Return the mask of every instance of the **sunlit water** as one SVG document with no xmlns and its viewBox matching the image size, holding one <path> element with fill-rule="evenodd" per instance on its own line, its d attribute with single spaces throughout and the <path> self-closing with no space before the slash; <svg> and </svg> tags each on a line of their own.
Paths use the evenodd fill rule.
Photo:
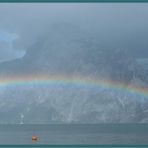
<svg viewBox="0 0 148 148">
<path fill-rule="evenodd" d="M 108 124 L 88 125 L 89 124 L 81 125 L 67 125 L 63 124 L 65 125 L 0 125 L 0 144 L 52 144 L 85 144 L 83 145 L 91 144 L 95 144 L 93 145 L 100 144 L 148 144 L 148 125 L 146 124 Z M 32 135 L 37 135 L 39 138 L 39 140 L 35 142 L 32 141 Z"/>
</svg>

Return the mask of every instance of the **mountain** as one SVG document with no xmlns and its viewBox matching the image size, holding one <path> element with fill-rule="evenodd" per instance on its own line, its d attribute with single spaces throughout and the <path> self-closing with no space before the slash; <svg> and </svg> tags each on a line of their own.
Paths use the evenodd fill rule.
<svg viewBox="0 0 148 148">
<path fill-rule="evenodd" d="M 103 87 L 83 85 L 72 85 L 68 84 L 46 85 L 33 83 L 29 85 L 5 85 L 0 87 L 0 114 L 1 116 L 0 123 L 76 123 L 113 123 L 148 122 L 145 111 L 147 110 L 147 96 L 131 93 L 124 90 Z M 147 87 L 147 71 L 132 57 L 128 55 L 128 51 L 109 49 L 99 44 L 97 40 L 92 37 L 80 28 L 74 25 L 65 23 L 57 23 L 50 27 L 46 34 L 40 37 L 26 52 L 25 56 L 22 58 L 7 62 L 0 63 L 0 78 L 13 78 L 13 76 L 18 77 L 33 76 L 42 74 L 51 75 L 63 75 L 72 76 L 79 75 L 83 77 L 110 79 L 117 82 L 122 83 L 126 86 L 134 84 L 140 87 L 143 86 Z"/>
</svg>

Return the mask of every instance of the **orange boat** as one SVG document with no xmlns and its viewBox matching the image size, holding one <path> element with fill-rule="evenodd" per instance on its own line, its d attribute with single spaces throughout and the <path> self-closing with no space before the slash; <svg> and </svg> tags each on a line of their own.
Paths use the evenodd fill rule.
<svg viewBox="0 0 148 148">
<path fill-rule="evenodd" d="M 38 141 L 39 138 L 36 136 L 32 136 L 32 141 Z"/>
</svg>

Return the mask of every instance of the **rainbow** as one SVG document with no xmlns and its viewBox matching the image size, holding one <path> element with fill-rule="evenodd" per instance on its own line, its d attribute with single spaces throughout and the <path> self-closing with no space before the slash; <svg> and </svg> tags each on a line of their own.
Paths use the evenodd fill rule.
<svg viewBox="0 0 148 148">
<path fill-rule="evenodd" d="M 107 79 L 101 79 L 87 77 L 77 76 L 57 76 L 53 75 L 49 76 L 45 75 L 40 75 L 38 76 L 12 76 L 11 78 L 7 77 L 0 78 L 0 87 L 2 87 L 8 85 L 8 86 L 19 85 L 19 86 L 36 84 L 43 85 L 52 85 L 50 86 L 57 84 L 67 85 L 82 86 L 80 87 L 87 86 L 94 86 L 100 88 L 113 89 L 117 90 L 126 91 L 130 93 L 138 94 L 139 95 L 148 96 L 148 87 L 140 87 L 133 85 L 126 85 L 122 83 L 117 82 Z"/>
</svg>

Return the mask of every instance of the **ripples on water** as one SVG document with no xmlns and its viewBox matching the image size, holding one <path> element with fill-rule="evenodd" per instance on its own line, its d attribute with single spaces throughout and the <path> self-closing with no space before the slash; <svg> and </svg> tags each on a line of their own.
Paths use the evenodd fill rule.
<svg viewBox="0 0 148 148">
<path fill-rule="evenodd" d="M 141 145 L 144 144 L 148 144 L 148 125 L 146 124 L 104 124 L 92 125 L 88 125 L 84 124 L 86 125 L 0 125 L 0 144 L 29 144 L 33 145 L 40 144 L 50 144 L 48 145 L 65 144 L 73 145 L 80 144 L 86 145 L 109 144 L 135 144 Z M 36 135 L 39 136 L 39 141 L 33 143 L 31 139 L 32 135 Z"/>
</svg>

